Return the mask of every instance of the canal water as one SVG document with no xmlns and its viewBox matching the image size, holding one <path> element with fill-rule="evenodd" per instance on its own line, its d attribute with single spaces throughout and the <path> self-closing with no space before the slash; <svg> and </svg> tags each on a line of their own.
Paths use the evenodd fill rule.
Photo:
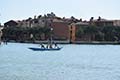
<svg viewBox="0 0 120 80">
<path fill-rule="evenodd" d="M 43 51 L 45 52 L 37 51 L 33 51 L 27 48 L 32 47 L 39 47 L 39 45 L 37 44 L 29 44 L 13 43 L 9 43 L 6 45 L 0 45 L 0 80 L 120 80 L 120 46 L 118 45 L 71 45 L 59 45 L 63 47 L 62 50 L 58 51 Z"/>
</svg>

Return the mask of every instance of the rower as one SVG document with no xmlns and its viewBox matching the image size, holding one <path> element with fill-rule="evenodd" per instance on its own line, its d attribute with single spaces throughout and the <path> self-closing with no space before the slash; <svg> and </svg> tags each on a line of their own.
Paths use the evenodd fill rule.
<svg viewBox="0 0 120 80">
<path fill-rule="evenodd" d="M 52 44 L 51 43 L 49 47 L 52 48 Z"/>
<path fill-rule="evenodd" d="M 55 42 L 54 46 L 55 44 L 55 48 L 58 48 L 57 44 Z"/>
<path fill-rule="evenodd" d="M 45 48 L 43 44 L 41 44 L 41 48 Z"/>
</svg>

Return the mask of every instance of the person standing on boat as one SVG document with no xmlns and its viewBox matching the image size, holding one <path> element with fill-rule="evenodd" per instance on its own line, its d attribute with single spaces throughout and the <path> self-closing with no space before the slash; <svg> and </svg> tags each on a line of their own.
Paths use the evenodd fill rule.
<svg viewBox="0 0 120 80">
<path fill-rule="evenodd" d="M 54 44 L 55 48 L 59 48 L 58 47 L 57 43 Z"/>
<path fill-rule="evenodd" d="M 49 47 L 47 43 L 46 48 L 47 50 Z"/>
<path fill-rule="evenodd" d="M 50 46 L 50 50 L 52 48 L 52 44 L 50 44 L 49 48 Z"/>
</svg>

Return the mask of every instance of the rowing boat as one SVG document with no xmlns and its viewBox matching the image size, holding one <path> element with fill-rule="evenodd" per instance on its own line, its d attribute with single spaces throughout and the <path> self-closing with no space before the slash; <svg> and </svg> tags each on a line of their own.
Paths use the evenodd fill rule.
<svg viewBox="0 0 120 80">
<path fill-rule="evenodd" d="M 58 51 L 62 49 L 62 47 L 58 48 L 60 47 L 56 48 L 37 48 L 32 47 L 28 48 L 34 51 Z"/>
</svg>

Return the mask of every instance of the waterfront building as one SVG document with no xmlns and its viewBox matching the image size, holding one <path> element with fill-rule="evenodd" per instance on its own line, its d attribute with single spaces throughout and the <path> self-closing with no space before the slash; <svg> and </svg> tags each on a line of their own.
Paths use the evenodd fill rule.
<svg viewBox="0 0 120 80">
<path fill-rule="evenodd" d="M 80 36 L 81 37 L 78 37 L 76 36 L 78 31 L 79 31 L 81 27 L 85 27 L 89 26 L 89 22 L 85 21 L 83 21 L 81 22 L 73 23 L 69 25 L 69 28 L 70 32 L 69 30 L 70 34 L 70 39 L 71 43 L 74 43 L 76 41 L 90 41 L 91 40 L 88 34 L 86 36 L 85 34 Z"/>
<path fill-rule="evenodd" d="M 94 25 L 99 27 L 110 26 L 120 26 L 120 20 L 110 20 L 104 19 L 100 17 L 97 17 L 99 18 L 94 20 L 93 18 L 92 21 L 90 19 L 90 23 Z"/>
<path fill-rule="evenodd" d="M 53 35 L 54 33 L 53 37 L 54 35 L 54 40 L 69 40 L 69 27 L 67 22 L 61 21 L 63 20 L 54 19 L 51 24 L 51 26 L 53 29 Z"/>
<path fill-rule="evenodd" d="M 69 25 L 69 37 L 70 43 L 73 43 L 74 42 L 76 37 L 75 36 L 76 26 L 75 28 L 75 23 L 73 23 Z"/>
<path fill-rule="evenodd" d="M 113 26 L 114 27 L 120 26 L 120 20 L 107 20 L 107 19 L 103 19 L 104 18 L 98 17 L 98 19 L 94 19 L 94 17 L 91 17 L 90 20 L 88 21 L 85 20 L 84 22 L 82 19 L 76 19 L 75 17 L 72 16 L 71 18 L 65 18 L 65 17 L 62 18 L 61 17 L 58 17 L 54 13 L 47 14 L 43 16 L 42 15 L 39 15 L 39 16 L 34 16 L 34 18 L 29 17 L 28 19 L 25 19 L 25 20 L 18 20 L 19 21 L 11 20 L 5 23 L 4 24 L 5 27 L 29 27 L 29 28 L 36 28 L 37 29 L 36 27 L 40 27 L 40 28 L 38 28 L 38 29 L 44 28 L 44 27 L 49 29 L 49 28 L 53 28 L 53 38 L 54 40 L 62 40 L 62 41 L 66 41 L 67 40 L 71 42 L 74 43 L 75 41 L 94 41 L 95 40 L 95 34 L 89 34 L 89 33 L 86 33 L 86 34 L 81 34 L 82 32 L 81 28 L 83 28 L 83 27 L 94 27 L 95 26 L 95 27 L 106 27 L 106 26 Z M 40 33 L 40 36 L 38 32 L 40 32 L 38 31 L 38 32 L 36 31 L 38 34 L 36 35 L 37 36 L 37 40 L 47 40 L 47 39 L 49 35 L 46 36 L 46 34 L 44 32 Z M 27 32 L 27 33 L 25 33 L 25 34 L 21 35 L 23 37 L 24 36 L 24 39 L 27 39 L 27 38 L 25 38 L 25 37 L 28 37 L 28 41 L 31 33 Z M 79 32 L 81 32 L 80 34 Z M 20 39 L 21 39 L 21 36 Z M 89 32 L 89 31 L 88 31 Z M 92 32 L 92 31 L 91 31 Z M 93 32 L 94 33 L 94 32 Z M 36 34 L 36 33 L 35 33 Z M 35 35 L 34 36 L 35 36 Z"/>
</svg>

